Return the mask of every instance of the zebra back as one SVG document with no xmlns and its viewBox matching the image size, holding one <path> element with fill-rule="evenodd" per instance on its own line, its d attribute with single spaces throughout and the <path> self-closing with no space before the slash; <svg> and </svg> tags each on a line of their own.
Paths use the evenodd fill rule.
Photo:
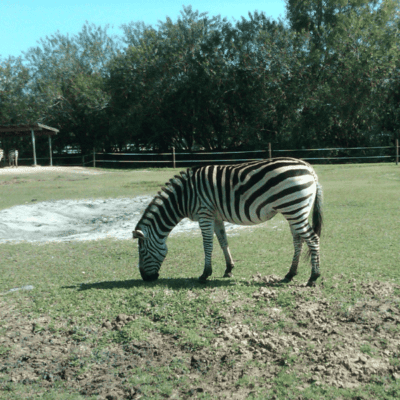
<svg viewBox="0 0 400 400">
<path fill-rule="evenodd" d="M 270 161 L 256 161 L 234 165 L 221 166 L 213 165 L 190 168 L 173 177 L 147 207 L 134 230 L 149 229 L 157 236 L 167 236 L 172 229 L 185 217 L 196 220 L 196 215 L 200 206 L 218 214 L 222 220 L 241 225 L 249 225 L 261 223 L 269 219 L 272 214 L 286 210 L 293 215 L 293 209 L 309 203 L 309 197 L 316 194 L 310 185 L 318 185 L 318 178 L 312 166 L 304 161 L 291 158 L 276 158 Z"/>
</svg>

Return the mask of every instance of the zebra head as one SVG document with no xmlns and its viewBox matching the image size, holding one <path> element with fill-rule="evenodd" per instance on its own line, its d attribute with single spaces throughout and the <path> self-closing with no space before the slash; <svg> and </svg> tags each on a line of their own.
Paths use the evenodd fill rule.
<svg viewBox="0 0 400 400">
<path fill-rule="evenodd" d="M 133 238 L 138 239 L 139 255 L 139 262 L 138 267 L 143 280 L 148 281 L 153 281 L 158 279 L 161 266 L 167 254 L 167 248 L 165 240 L 159 240 L 149 237 L 146 233 L 141 230 L 136 229 L 133 233 Z"/>
</svg>

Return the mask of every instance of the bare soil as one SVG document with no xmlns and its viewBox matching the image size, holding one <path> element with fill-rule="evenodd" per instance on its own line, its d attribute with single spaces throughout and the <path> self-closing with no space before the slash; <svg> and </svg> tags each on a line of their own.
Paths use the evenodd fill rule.
<svg viewBox="0 0 400 400">
<path fill-rule="evenodd" d="M 148 370 L 174 365 L 175 378 L 183 377 L 191 383 L 188 387 L 176 387 L 170 398 L 195 398 L 200 394 L 207 393 L 215 398 L 245 399 L 257 389 L 257 385 L 237 385 L 238 380 L 246 376 L 261 378 L 256 382 L 265 382 L 264 387 L 273 389 L 269 382 L 284 369 L 304 377 L 303 384 L 298 387 L 299 393 L 311 385 L 328 385 L 340 388 L 356 388 L 368 383 L 374 375 L 400 379 L 400 338 L 398 334 L 400 321 L 398 285 L 378 281 L 352 284 L 355 289 L 364 291 L 365 297 L 351 307 L 343 307 L 340 301 L 330 301 L 324 297 L 323 281 L 315 288 L 306 288 L 299 283 L 277 288 L 277 277 L 257 274 L 249 283 L 254 289 L 253 296 L 244 301 L 265 305 L 265 325 L 281 321 L 281 330 L 252 331 L 244 322 L 244 314 L 235 312 L 236 304 L 230 304 L 225 311 L 225 321 L 216 331 L 216 338 L 212 340 L 212 345 L 196 351 L 182 347 L 176 337 L 153 332 L 145 342 L 133 342 L 123 345 L 111 344 L 99 350 L 96 343 L 88 344 L 78 338 L 76 329 L 63 321 L 52 321 L 46 316 L 36 319 L 25 318 L 0 299 L 0 320 L 5 322 L 0 340 L 0 349 L 10 349 L 0 354 L 0 388 L 10 381 L 26 384 L 36 382 L 45 390 L 58 382 L 83 395 L 97 395 L 99 399 L 128 399 L 151 398 L 143 395 L 145 385 L 152 385 L 152 381 L 134 387 L 127 380 L 138 367 Z M 126 324 L 134 323 L 137 316 L 122 314 L 86 330 L 88 335 L 95 335 L 100 341 L 103 334 L 110 330 L 119 330 Z M 270 304 L 284 290 L 296 299 L 293 308 Z M 210 301 L 219 302 L 224 293 L 219 289 L 211 289 L 217 296 L 210 296 Z M 338 286 L 345 282 L 344 276 L 337 276 L 335 280 Z M 52 327 L 64 327 L 57 333 L 52 333 Z M 182 372 L 176 369 L 177 362 L 182 364 Z"/>
</svg>

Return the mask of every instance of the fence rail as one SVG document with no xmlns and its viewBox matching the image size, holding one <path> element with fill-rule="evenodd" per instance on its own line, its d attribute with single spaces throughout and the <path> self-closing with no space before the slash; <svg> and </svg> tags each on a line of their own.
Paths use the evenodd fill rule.
<svg viewBox="0 0 400 400">
<path fill-rule="evenodd" d="M 356 160 L 365 159 L 370 161 L 379 159 L 392 160 L 398 165 L 399 153 L 399 142 L 397 139 L 394 146 L 384 146 L 337 148 L 297 149 L 273 149 L 269 142 L 268 149 L 262 150 L 211 152 L 176 152 L 174 148 L 172 152 L 156 153 L 139 152 L 119 153 L 112 152 L 108 153 L 104 152 L 96 152 L 94 148 L 92 154 L 86 155 L 71 155 L 53 157 L 53 165 L 85 166 L 92 165 L 95 167 L 102 164 L 105 166 L 112 164 L 116 167 L 123 164 L 127 165 L 138 164 L 158 165 L 162 164 L 175 167 L 177 163 L 192 165 L 198 163 L 230 163 L 261 160 L 292 153 L 295 152 L 299 154 L 306 152 L 346 152 L 355 150 L 368 151 L 372 151 L 380 153 L 379 155 L 360 155 L 350 156 L 347 154 L 333 156 L 330 154 L 325 157 L 309 157 L 309 153 L 302 157 L 297 157 L 309 161 L 315 160 L 319 162 L 325 160 L 328 162 L 346 160 Z M 80 159 L 80 163 L 70 162 L 64 162 L 67 160 L 75 160 Z M 22 158 L 18 159 L 24 163 L 32 158 Z M 49 157 L 41 157 L 36 160 L 49 160 Z M 246 154 L 250 155 L 246 159 L 242 156 Z M 214 158 L 223 154 L 225 157 Z M 182 156 L 191 156 L 187 158 L 181 159 Z M 240 154 L 240 158 L 235 157 Z"/>
<path fill-rule="evenodd" d="M 377 151 L 381 153 L 380 155 L 361 155 L 350 156 L 345 154 L 336 156 L 328 155 L 325 157 L 298 157 L 304 160 L 326 161 L 357 160 L 365 159 L 369 161 L 383 159 L 393 159 L 398 165 L 398 140 L 394 146 L 383 146 L 335 148 L 299 149 L 273 149 L 270 143 L 268 149 L 264 150 L 235 151 L 231 152 L 175 152 L 175 150 L 165 153 L 148 153 L 144 152 L 140 153 L 97 153 L 93 149 L 93 155 L 94 165 L 103 163 L 107 165 L 111 163 L 118 164 L 151 164 L 158 165 L 163 164 L 167 166 L 170 165 L 175 167 L 176 163 L 183 164 L 209 163 L 220 162 L 240 162 L 261 160 L 274 157 L 272 155 L 281 156 L 284 154 L 291 153 L 330 151 L 331 152 L 346 152 L 354 150 L 364 151 Z M 224 157 L 206 159 L 203 157 L 209 155 L 213 156 L 220 155 L 226 155 Z M 242 158 L 246 153 L 255 156 L 246 158 Z M 180 157 L 188 155 L 192 157 L 184 159 L 179 159 Z M 239 158 L 234 157 L 239 154 L 243 156 Z"/>
</svg>

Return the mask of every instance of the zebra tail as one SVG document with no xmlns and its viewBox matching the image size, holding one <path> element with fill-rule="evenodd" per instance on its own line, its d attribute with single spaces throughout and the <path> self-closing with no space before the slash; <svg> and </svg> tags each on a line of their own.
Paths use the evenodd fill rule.
<svg viewBox="0 0 400 400">
<path fill-rule="evenodd" d="M 317 235 L 319 237 L 321 236 L 323 221 L 322 202 L 323 198 L 322 187 L 317 181 L 317 190 L 314 205 L 312 217 L 312 227 L 314 231 Z M 311 258 L 311 251 L 309 247 L 305 256 L 306 260 Z"/>
<path fill-rule="evenodd" d="M 322 186 L 318 183 L 317 182 L 317 187 L 316 198 L 314 203 L 313 214 L 312 219 L 313 217 L 313 224 L 312 226 L 314 231 L 318 236 L 319 238 L 321 235 L 323 222 L 323 218 L 322 203 L 323 199 Z"/>
</svg>

